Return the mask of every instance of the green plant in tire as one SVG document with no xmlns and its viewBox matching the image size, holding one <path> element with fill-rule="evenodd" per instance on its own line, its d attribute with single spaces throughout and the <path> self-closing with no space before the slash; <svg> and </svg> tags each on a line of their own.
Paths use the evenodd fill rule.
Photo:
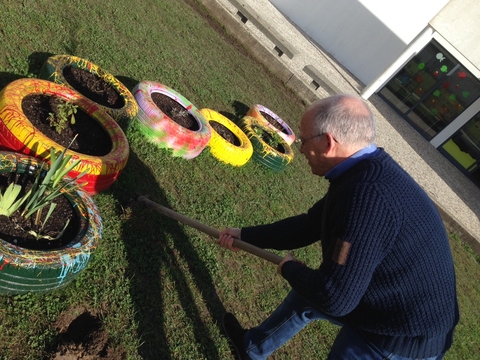
<svg viewBox="0 0 480 360">
<path fill-rule="evenodd" d="M 281 137 L 276 133 L 269 133 L 261 128 L 262 127 L 255 126 L 254 128 L 254 132 L 262 139 L 271 147 L 275 149 L 278 149 L 282 141 Z"/>
<path fill-rule="evenodd" d="M 269 145 L 277 150 L 280 145 L 282 141 L 281 137 L 277 134 L 279 133 L 273 132 L 275 133 L 270 134 Z"/>
<path fill-rule="evenodd" d="M 56 132 L 60 134 L 63 130 L 67 128 L 69 123 L 71 124 L 75 124 L 75 115 L 77 111 L 78 106 L 69 102 L 65 102 L 57 105 L 57 113 L 49 113 L 48 119 L 50 126 L 55 128 Z"/>
<path fill-rule="evenodd" d="M 0 215 L 10 217 L 23 203 L 26 199 L 26 197 L 22 197 L 18 201 L 17 198 L 22 188 L 21 185 L 12 182 L 6 189 L 2 194 L 0 191 Z"/>
<path fill-rule="evenodd" d="M 52 147 L 50 150 L 51 167 L 46 171 L 44 169 L 47 163 L 43 163 L 37 173 L 32 187 L 18 200 L 17 199 L 23 187 L 19 184 L 11 183 L 0 197 L 0 215 L 10 216 L 16 211 L 21 211 L 21 216 L 27 219 L 35 213 L 35 225 L 40 226 L 40 230 L 38 233 L 32 230 L 28 232 L 37 239 L 42 239 L 55 240 L 61 237 L 68 224 L 65 224 L 64 229 L 55 238 L 42 234 L 42 230 L 53 212 L 56 206 L 53 200 L 62 194 L 62 190 L 67 188 L 74 189 L 84 185 L 76 183 L 80 178 L 86 174 L 87 170 L 81 173 L 75 178 L 63 183 L 60 182 L 73 167 L 77 166 L 81 160 L 78 160 L 68 165 L 72 155 L 65 155 L 68 147 L 62 152 L 56 153 Z M 43 209 L 49 206 L 48 211 L 42 222 L 41 218 Z M 25 206 L 21 207 L 25 202 Z"/>
</svg>

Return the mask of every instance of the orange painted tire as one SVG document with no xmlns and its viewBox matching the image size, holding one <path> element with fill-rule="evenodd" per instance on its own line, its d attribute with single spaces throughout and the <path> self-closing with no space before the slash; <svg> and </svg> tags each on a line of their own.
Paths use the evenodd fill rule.
<svg viewBox="0 0 480 360">
<path fill-rule="evenodd" d="M 160 148 L 166 148 L 172 150 L 172 156 L 179 157 L 186 159 L 192 159 L 199 155 L 207 145 L 211 137 L 211 132 L 209 127 L 207 121 L 199 110 L 188 100 L 184 96 L 167 86 L 157 82 L 149 81 L 142 81 L 136 85 L 133 91 L 134 96 L 139 106 L 137 118 L 140 130 L 148 141 L 156 145 Z M 158 93 L 167 96 L 172 99 L 184 108 L 195 120 L 198 126 L 198 130 L 191 130 L 182 126 L 173 120 L 158 107 L 151 97 L 153 93 Z"/>
<path fill-rule="evenodd" d="M 48 58 L 42 67 L 39 74 L 39 78 L 45 79 L 71 88 L 75 88 L 69 82 L 65 76 L 64 72 L 69 67 L 82 69 L 98 77 L 104 81 L 116 91 L 121 100 L 117 106 L 113 105 L 108 106 L 96 103 L 101 108 L 108 114 L 126 131 L 136 116 L 138 111 L 138 105 L 129 89 L 112 75 L 91 62 L 87 60 L 75 56 L 63 55 L 56 55 Z M 89 96 L 79 89 L 75 89 L 88 98 Z"/>
<path fill-rule="evenodd" d="M 126 136 L 115 120 L 102 110 L 98 105 L 71 88 L 45 80 L 35 79 L 19 79 L 8 84 L 0 93 L 0 147 L 4 149 L 18 152 L 39 158 L 48 160 L 50 147 L 52 147 L 57 151 L 62 151 L 66 148 L 53 141 L 38 130 L 28 119 L 22 109 L 22 101 L 28 95 L 38 95 L 55 96 L 62 100 L 69 101 L 90 116 L 99 123 L 111 139 L 112 147 L 110 152 L 104 156 L 92 156 L 70 150 L 66 153 L 72 155 L 71 162 L 82 160 L 68 175 L 73 178 L 86 169 L 86 175 L 82 177 L 82 182 L 88 182 L 84 189 L 88 194 L 93 195 L 107 188 L 112 185 L 126 165 L 129 153 L 129 145 Z"/>
<path fill-rule="evenodd" d="M 295 135 L 292 129 L 288 126 L 286 122 L 282 120 L 279 116 L 269 109 L 263 106 L 264 105 L 254 104 L 249 110 L 246 115 L 256 118 L 259 121 L 265 123 L 265 125 L 275 131 L 286 141 L 289 146 L 295 141 Z M 263 112 L 271 116 L 274 120 L 280 124 L 283 130 L 279 130 L 264 117 L 261 112 Z"/>
<path fill-rule="evenodd" d="M 252 156 L 253 152 L 253 146 L 245 133 L 233 122 L 221 114 L 211 109 L 201 109 L 200 111 L 209 123 L 212 134 L 211 138 L 207 146 L 208 146 L 213 157 L 222 162 L 234 166 L 242 166 L 246 164 Z M 225 127 L 237 138 L 239 145 L 237 146 L 231 143 L 224 138 L 211 126 L 213 121 Z"/>
</svg>

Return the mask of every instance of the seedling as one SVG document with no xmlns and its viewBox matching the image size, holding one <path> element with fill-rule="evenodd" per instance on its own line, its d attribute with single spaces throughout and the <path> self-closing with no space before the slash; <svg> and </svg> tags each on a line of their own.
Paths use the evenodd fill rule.
<svg viewBox="0 0 480 360">
<path fill-rule="evenodd" d="M 69 124 L 75 124 L 75 115 L 77 111 L 78 106 L 67 101 L 57 105 L 57 110 L 58 108 L 57 114 L 53 113 L 49 113 L 47 120 L 49 121 L 51 127 L 55 128 L 56 132 L 59 134 L 69 126 Z"/>
</svg>

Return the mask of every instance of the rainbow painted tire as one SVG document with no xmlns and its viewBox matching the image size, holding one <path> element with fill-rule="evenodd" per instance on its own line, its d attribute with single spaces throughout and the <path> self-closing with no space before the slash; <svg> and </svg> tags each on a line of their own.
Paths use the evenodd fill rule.
<svg viewBox="0 0 480 360">
<path fill-rule="evenodd" d="M 167 86 L 157 82 L 149 81 L 142 81 L 132 90 L 139 107 L 137 118 L 140 127 L 140 131 L 144 134 L 148 141 L 157 145 L 158 147 L 172 150 L 172 156 L 181 157 L 187 159 L 192 159 L 199 155 L 204 149 L 208 143 L 211 137 L 211 132 L 207 121 L 201 113 L 193 104 L 180 94 Z M 197 122 L 198 129 L 194 131 L 180 125 L 165 114 L 155 103 L 152 98 L 153 93 L 159 93 L 169 97 L 181 105 Z"/>
<path fill-rule="evenodd" d="M 48 58 L 42 67 L 39 74 L 39 78 L 44 79 L 58 83 L 79 91 L 83 95 L 93 101 L 116 121 L 125 132 L 128 128 L 136 116 L 138 111 L 138 106 L 132 94 L 127 87 L 111 74 L 85 59 L 73 56 L 65 55 L 56 55 Z M 104 81 L 116 91 L 120 98 L 113 104 L 106 103 L 101 104 L 92 99 L 92 94 L 87 94 L 83 89 L 76 87 L 67 80 L 64 73 L 70 68 L 78 68 L 86 71 L 98 77 Z"/>
<path fill-rule="evenodd" d="M 250 140 L 254 150 L 252 157 L 258 162 L 275 172 L 282 172 L 286 167 L 289 164 L 293 161 L 294 155 L 293 151 L 289 144 L 282 138 L 280 138 L 280 144 L 284 151 L 282 153 L 269 145 L 255 132 L 255 128 L 258 127 L 272 136 L 272 135 L 277 133 L 263 123 L 254 118 L 249 116 L 242 117 L 241 125 L 242 129 Z"/>
<path fill-rule="evenodd" d="M 290 146 L 295 140 L 295 135 L 292 129 L 288 126 L 286 122 L 282 120 L 279 116 L 269 109 L 262 105 L 256 104 L 249 108 L 249 110 L 246 115 L 256 118 L 259 122 L 264 122 L 266 126 L 277 132 L 287 143 Z M 261 112 L 263 112 L 271 116 L 275 121 L 279 123 L 284 130 L 279 130 L 273 125 L 263 116 Z"/>
<path fill-rule="evenodd" d="M 106 189 L 112 185 L 126 165 L 129 154 L 129 146 L 127 138 L 118 123 L 93 102 L 71 88 L 45 80 L 35 79 L 19 79 L 8 84 L 0 93 L 0 147 L 4 150 L 10 150 L 48 160 L 51 146 L 57 151 L 62 151 L 66 148 L 53 141 L 38 130 L 28 119 L 22 109 L 22 101 L 28 95 L 38 95 L 55 96 L 65 101 L 69 101 L 89 115 L 102 126 L 104 130 L 110 137 L 112 145 L 111 151 L 104 156 L 91 156 L 70 150 L 66 153 L 72 155 L 70 162 L 74 162 L 78 159 L 82 160 L 68 175 L 73 178 L 87 169 L 86 175 L 82 177 L 82 182 L 88 182 L 84 189 L 90 196 Z"/>
<path fill-rule="evenodd" d="M 233 122 L 221 114 L 211 109 L 201 109 L 200 112 L 204 115 L 210 126 L 212 135 L 210 140 L 207 145 L 210 149 L 210 153 L 218 160 L 226 164 L 239 167 L 245 165 L 252 156 L 253 152 L 253 147 L 250 141 L 244 132 Z M 239 145 L 237 146 L 228 141 L 219 134 L 211 125 L 213 121 L 223 126 L 233 133 L 239 142 Z"/>
<path fill-rule="evenodd" d="M 32 250 L 16 246 L 0 238 L 0 294 L 16 294 L 30 292 L 48 292 L 66 286 L 85 269 L 98 245 L 102 237 L 102 221 L 98 210 L 91 197 L 81 189 L 73 191 L 63 191 L 64 195 L 72 204 L 80 224 L 78 233 L 72 241 L 62 248 L 51 250 Z M 12 172 L 32 174 L 38 169 L 41 160 L 18 153 L 8 152 L 0 152 L 0 173 L 8 173 Z"/>
</svg>

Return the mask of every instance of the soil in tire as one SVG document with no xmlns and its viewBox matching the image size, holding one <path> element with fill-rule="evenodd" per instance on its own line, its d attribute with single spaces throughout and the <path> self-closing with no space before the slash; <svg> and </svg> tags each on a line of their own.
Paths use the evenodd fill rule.
<svg viewBox="0 0 480 360">
<path fill-rule="evenodd" d="M 198 123 L 194 117 L 180 104 L 173 99 L 166 95 L 156 92 L 151 94 L 152 100 L 159 109 L 164 113 L 172 120 L 184 127 L 190 130 L 194 131 L 198 131 L 200 128 Z"/>
<path fill-rule="evenodd" d="M 115 109 L 119 109 L 125 106 L 125 101 L 113 87 L 100 77 L 86 70 L 70 66 L 66 66 L 63 70 L 63 75 L 68 83 L 76 90 L 86 97 L 103 106 Z"/>
<path fill-rule="evenodd" d="M 240 146 L 240 142 L 236 135 L 225 126 L 218 122 L 210 119 L 209 123 L 212 128 L 223 138 L 235 146 Z"/>
<path fill-rule="evenodd" d="M 75 124 L 71 124 L 59 134 L 50 124 L 48 120 L 49 113 L 55 113 L 59 103 L 64 101 L 54 96 L 40 95 L 28 95 L 22 101 L 22 111 L 31 123 L 42 133 L 56 143 L 65 147 L 69 145 L 77 133 L 77 138 L 72 144 L 69 149 L 86 155 L 99 156 L 105 156 L 112 150 L 112 143 L 108 134 L 98 122 L 78 107 L 75 117 Z"/>
<path fill-rule="evenodd" d="M 282 132 L 286 134 L 288 134 L 288 133 L 284 127 L 274 118 L 267 113 L 262 111 L 260 111 L 261 115 L 271 124 L 277 129 Z"/>
</svg>

